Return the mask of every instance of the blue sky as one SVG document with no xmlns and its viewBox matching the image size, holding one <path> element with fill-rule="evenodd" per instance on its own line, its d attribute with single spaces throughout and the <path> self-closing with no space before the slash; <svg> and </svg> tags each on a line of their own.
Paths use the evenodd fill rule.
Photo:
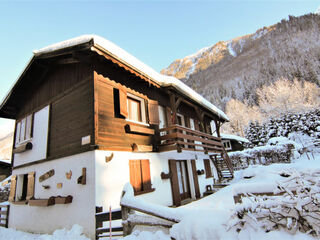
<svg viewBox="0 0 320 240">
<path fill-rule="evenodd" d="M 166 67 L 174 60 L 191 54 L 204 47 L 212 45 L 221 40 L 228 40 L 232 38 L 254 32 L 261 27 L 271 25 L 291 15 L 297 16 L 316 11 L 320 4 L 320 0 L 291 1 L 287 0 L 225 1 L 162 1 L 158 0 L 138 1 L 53 1 L 6 1 L 0 0 L 0 44 L 1 48 L 0 67 L 0 99 L 3 99 L 17 78 L 32 55 L 32 50 L 41 48 L 50 44 L 70 38 L 85 34 L 97 34 L 110 40 L 158 71 Z M 0 120 L 0 131 L 4 121 Z"/>
</svg>

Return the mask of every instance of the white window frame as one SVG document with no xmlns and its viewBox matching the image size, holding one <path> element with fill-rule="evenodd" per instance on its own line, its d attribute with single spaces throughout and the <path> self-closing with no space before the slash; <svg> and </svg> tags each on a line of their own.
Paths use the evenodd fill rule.
<svg viewBox="0 0 320 240">
<path fill-rule="evenodd" d="M 231 144 L 230 140 L 223 140 L 222 142 L 224 146 L 225 150 L 232 150 Z"/>
<path fill-rule="evenodd" d="M 15 144 L 16 146 L 32 140 L 32 136 L 33 126 L 34 117 L 33 114 L 29 114 L 29 115 L 20 120 L 16 125 L 16 129 Z M 24 123 L 24 133 L 21 133 L 21 127 Z M 30 132 L 27 132 L 27 127 L 29 127 L 28 131 Z"/>
<path fill-rule="evenodd" d="M 127 101 L 128 117 L 126 118 L 126 122 L 127 121 L 144 125 L 149 126 L 149 124 L 147 122 L 146 110 L 146 106 L 145 99 L 142 98 L 137 96 L 130 93 L 127 93 Z M 128 102 L 128 98 L 131 98 L 140 102 L 141 116 L 141 121 L 137 121 L 130 119 L 129 118 L 129 111 Z"/>
</svg>

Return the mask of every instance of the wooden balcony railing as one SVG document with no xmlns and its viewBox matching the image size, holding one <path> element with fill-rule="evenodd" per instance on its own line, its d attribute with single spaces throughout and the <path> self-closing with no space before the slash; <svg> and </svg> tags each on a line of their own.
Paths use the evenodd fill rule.
<svg viewBox="0 0 320 240">
<path fill-rule="evenodd" d="M 224 151 L 222 141 L 221 143 L 221 138 L 212 136 L 212 135 L 201 132 L 177 125 L 173 125 L 166 128 L 159 129 L 160 135 L 159 143 L 158 148 L 160 152 L 165 151 L 176 150 L 180 153 L 182 150 L 197 151 L 202 151 L 206 153 L 221 153 Z"/>
</svg>

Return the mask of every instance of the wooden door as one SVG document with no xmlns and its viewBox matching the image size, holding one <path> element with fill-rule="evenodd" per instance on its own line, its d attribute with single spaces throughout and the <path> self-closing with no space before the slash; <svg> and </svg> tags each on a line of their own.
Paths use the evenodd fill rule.
<svg viewBox="0 0 320 240">
<path fill-rule="evenodd" d="M 177 172 L 178 181 L 180 197 L 182 201 L 183 200 L 189 198 L 191 198 L 191 194 L 190 189 L 189 179 L 187 165 L 187 161 L 181 161 L 177 160 L 176 162 Z"/>
</svg>

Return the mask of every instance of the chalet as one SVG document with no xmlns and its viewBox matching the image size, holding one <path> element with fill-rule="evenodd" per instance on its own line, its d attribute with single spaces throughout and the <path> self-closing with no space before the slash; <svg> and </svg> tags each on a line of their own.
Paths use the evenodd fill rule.
<svg viewBox="0 0 320 240">
<path fill-rule="evenodd" d="M 42 233 L 49 233 L 58 228 L 69 227 L 76 223 L 84 227 L 85 233 L 93 239 L 95 235 L 95 216 L 96 206 L 101 206 L 105 209 L 118 207 L 124 183 L 131 182 L 137 197 L 166 206 L 178 206 L 190 200 L 202 197 L 206 191 L 206 186 L 214 183 L 213 179 L 219 180 L 215 165 L 216 161 L 225 161 L 232 175 L 232 167 L 220 138 L 220 125 L 229 120 L 224 113 L 176 78 L 161 75 L 120 48 L 107 40 L 95 35 L 85 35 L 37 50 L 16 82 L 0 106 L 0 117 L 16 120 L 12 161 L 13 167 L 11 189 L 9 200 L 11 204 L 9 220 L 9 226 L 21 230 Z M 212 136 L 212 132 L 217 132 L 217 137 Z"/>
</svg>

